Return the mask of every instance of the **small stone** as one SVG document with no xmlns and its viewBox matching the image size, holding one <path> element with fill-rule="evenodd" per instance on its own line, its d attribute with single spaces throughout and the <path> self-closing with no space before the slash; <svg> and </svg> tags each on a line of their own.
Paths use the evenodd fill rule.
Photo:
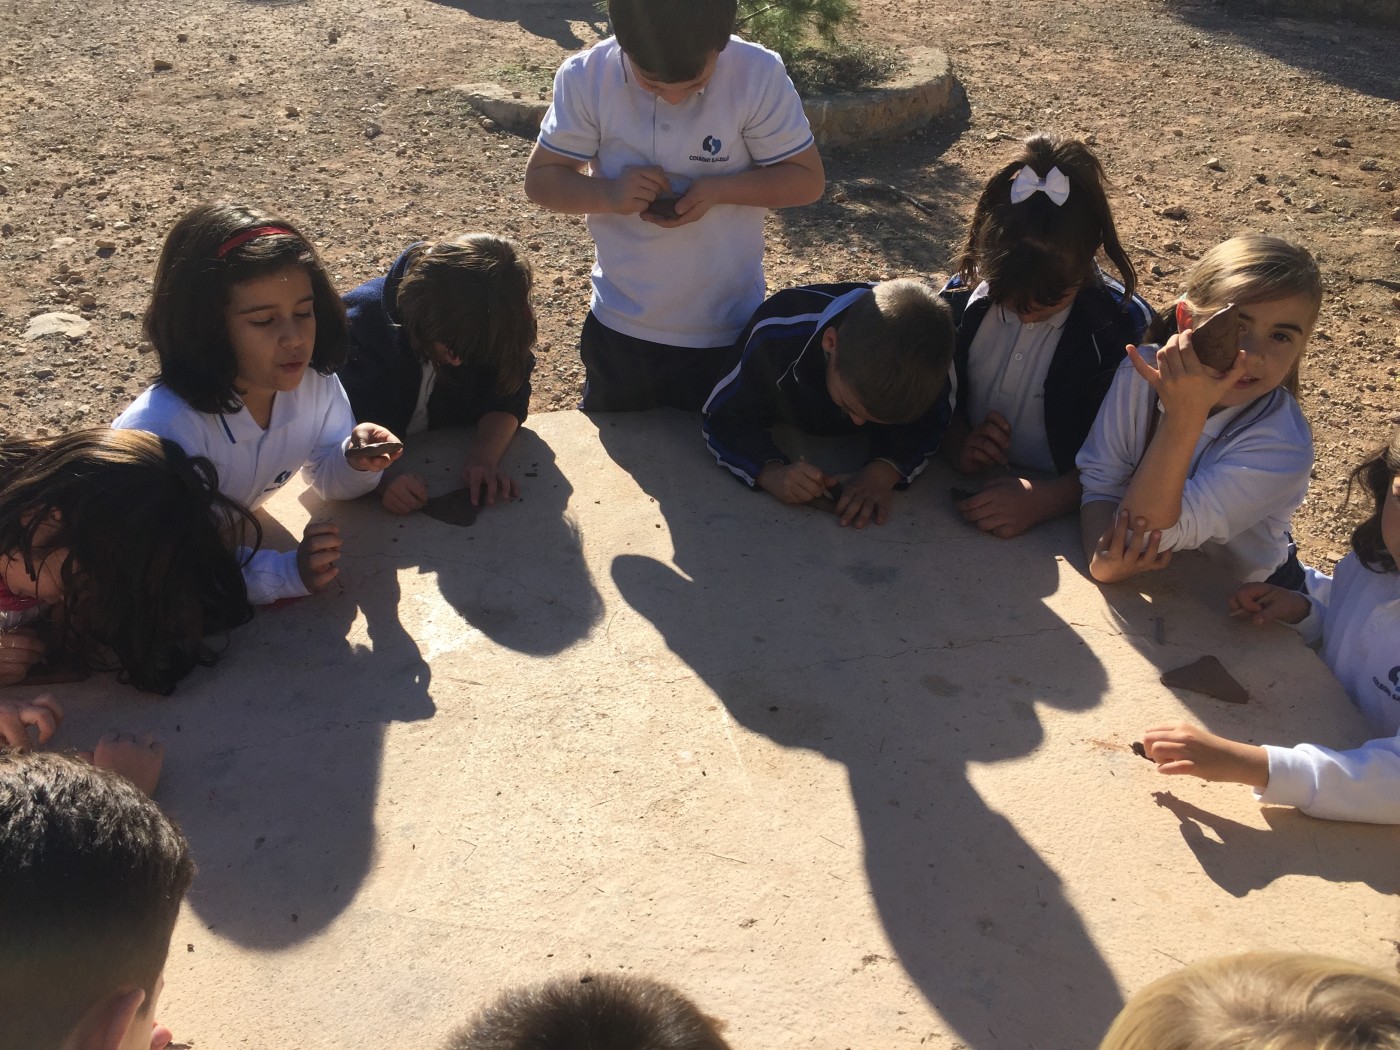
<svg viewBox="0 0 1400 1050">
<path fill-rule="evenodd" d="M 90 323 L 77 315 L 64 312 L 51 312 L 40 314 L 31 318 L 22 336 L 26 340 L 33 340 L 46 335 L 60 334 L 73 338 L 81 338 L 90 331 Z"/>
<path fill-rule="evenodd" d="M 43 368 L 35 371 L 34 375 L 37 380 L 42 381 L 47 381 L 56 378 L 56 373 L 53 369 Z"/>
<path fill-rule="evenodd" d="M 50 246 L 50 250 L 71 246 L 76 244 L 76 239 L 72 237 L 60 237 L 55 239 Z"/>
<path fill-rule="evenodd" d="M 1219 157 L 1212 157 L 1206 161 L 1205 168 L 1219 172 L 1224 172 L 1224 167 Z"/>
<path fill-rule="evenodd" d="M 1184 221 L 1188 218 L 1188 214 L 1185 208 L 1179 205 L 1173 205 L 1160 210 L 1159 214 L 1165 218 Z"/>
<path fill-rule="evenodd" d="M 328 43 L 332 45 L 336 44 L 341 37 L 337 29 L 330 29 L 327 35 Z"/>
<path fill-rule="evenodd" d="M 1380 165 L 1377 159 L 1369 158 L 1360 162 L 1359 169 L 1367 172 L 1379 170 Z"/>
<path fill-rule="evenodd" d="M 1377 187 L 1380 192 L 1392 192 L 1396 186 L 1392 181 L 1387 179 L 1379 182 Z"/>
<path fill-rule="evenodd" d="M 373 122 L 369 122 L 364 129 L 364 136 L 368 139 L 373 140 L 383 133 L 382 127 L 377 123 Z"/>
<path fill-rule="evenodd" d="M 69 263 L 65 261 L 61 261 L 58 265 L 58 272 L 61 274 L 68 274 L 70 271 L 70 267 Z"/>
<path fill-rule="evenodd" d="M 136 314 L 131 309 L 122 309 L 119 314 L 119 318 L 122 320 L 136 320 Z"/>
<path fill-rule="evenodd" d="M 154 346 L 149 340 L 142 340 L 136 344 L 136 351 L 140 354 L 146 354 L 154 351 Z"/>
<path fill-rule="evenodd" d="M 1320 201 L 1306 201 L 1301 209 L 1306 213 L 1315 214 L 1321 211 L 1323 206 Z"/>
<path fill-rule="evenodd" d="M 1182 247 L 1181 242 L 1176 240 L 1170 240 L 1163 242 L 1162 247 L 1164 251 L 1175 254 L 1180 254 Z"/>
<path fill-rule="evenodd" d="M 117 244 L 114 240 L 106 238 L 100 238 L 95 241 L 96 248 L 100 251 L 113 251 L 117 248 Z"/>
<path fill-rule="evenodd" d="M 112 229 L 119 232 L 126 231 L 131 229 L 131 224 L 124 221 L 118 221 L 113 224 Z"/>
<path fill-rule="evenodd" d="M 1393 248 L 1394 252 L 1400 253 L 1400 239 L 1394 243 Z"/>
<path fill-rule="evenodd" d="M 563 274 L 557 275 L 553 278 L 553 285 L 558 286 L 562 286 L 567 282 Z"/>
<path fill-rule="evenodd" d="M 489 132 L 493 132 L 499 130 L 500 126 L 496 121 L 488 117 L 482 117 L 479 121 L 480 126 L 485 130 Z"/>
<path fill-rule="evenodd" d="M 1340 137 L 1333 140 L 1332 145 L 1336 148 L 1350 149 L 1351 145 L 1350 140 L 1344 137 Z"/>
<path fill-rule="evenodd" d="M 285 115 L 289 118 L 295 118 L 300 115 L 300 111 L 298 107 L 294 105 L 287 105 L 285 108 Z"/>
<path fill-rule="evenodd" d="M 0 224 L 0 235 L 7 238 L 13 235 L 14 229 L 12 225 L 8 223 Z"/>
<path fill-rule="evenodd" d="M 159 72 L 174 70 L 173 63 L 164 59 L 155 59 L 153 64 L 154 71 Z"/>
<path fill-rule="evenodd" d="M 1391 219 L 1394 221 L 1400 222 L 1400 208 L 1397 208 L 1392 211 L 1391 215 Z"/>
<path fill-rule="evenodd" d="M 97 305 L 97 298 L 92 292 L 81 292 L 78 297 L 78 303 L 81 309 L 94 309 Z"/>
<path fill-rule="evenodd" d="M 1150 273 L 1157 278 L 1161 278 L 1167 275 L 1159 263 L 1154 262 L 1151 267 Z"/>
<path fill-rule="evenodd" d="M 176 38 L 178 43 L 184 43 L 188 42 L 189 38 L 188 33 L 180 32 L 182 33 L 178 33 Z"/>
</svg>

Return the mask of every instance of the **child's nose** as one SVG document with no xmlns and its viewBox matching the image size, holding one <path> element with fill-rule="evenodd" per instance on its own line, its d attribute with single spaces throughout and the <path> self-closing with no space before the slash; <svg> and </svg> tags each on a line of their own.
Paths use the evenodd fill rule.
<svg viewBox="0 0 1400 1050">
<path fill-rule="evenodd" d="M 299 345 L 304 338 L 302 329 L 295 318 L 289 317 L 279 323 L 278 332 L 279 341 L 285 345 L 294 346 Z"/>
</svg>

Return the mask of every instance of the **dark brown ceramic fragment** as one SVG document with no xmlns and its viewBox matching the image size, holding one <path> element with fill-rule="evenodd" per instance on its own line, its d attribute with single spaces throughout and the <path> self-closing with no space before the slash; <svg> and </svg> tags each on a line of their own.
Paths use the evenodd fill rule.
<svg viewBox="0 0 1400 1050">
<path fill-rule="evenodd" d="M 429 499 L 422 512 L 447 524 L 462 527 L 472 526 L 477 517 L 480 508 L 472 503 L 470 489 L 463 488 Z"/>
<path fill-rule="evenodd" d="M 1192 690 L 1230 703 L 1247 704 L 1249 699 L 1247 691 L 1229 673 L 1215 656 L 1205 656 L 1190 664 L 1163 674 L 1160 680 L 1166 686 Z"/>
</svg>

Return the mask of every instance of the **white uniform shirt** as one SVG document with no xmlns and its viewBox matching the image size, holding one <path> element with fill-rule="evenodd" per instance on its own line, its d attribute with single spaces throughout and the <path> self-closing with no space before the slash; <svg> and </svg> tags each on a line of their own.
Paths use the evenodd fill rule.
<svg viewBox="0 0 1400 1050">
<path fill-rule="evenodd" d="M 678 195 L 696 177 L 729 175 L 788 159 L 809 147 L 814 140 L 799 98 L 777 54 L 734 37 L 717 56 L 714 73 L 704 90 L 673 107 L 638 84 L 622 51 L 612 37 L 565 61 L 555 76 L 553 101 L 541 124 L 539 144 L 556 153 L 590 164 L 593 175 L 614 179 L 628 166 L 659 165 L 668 174 Z M 680 347 L 714 347 L 732 343 L 763 298 L 764 208 L 718 204 L 696 223 L 664 230 L 634 215 L 589 214 L 586 222 L 596 244 L 592 311 L 603 325 L 632 337 Z"/>
<path fill-rule="evenodd" d="M 1264 803 L 1295 806 L 1315 817 L 1400 825 L 1400 681 L 1400 572 L 1376 573 L 1367 569 L 1353 552 L 1338 563 L 1333 579 L 1312 572 L 1309 577 L 1311 612 L 1296 628 L 1312 645 L 1321 640 L 1320 654 L 1375 732 L 1384 735 L 1354 750 L 1340 752 L 1307 743 L 1291 748 L 1268 746 L 1269 784 L 1257 797 Z"/>
<path fill-rule="evenodd" d="M 1312 437 L 1293 395 L 1279 387 L 1245 405 L 1218 411 L 1209 417 L 1195 449 L 1177 523 L 1162 531 L 1161 550 L 1198 549 L 1227 562 L 1242 581 L 1264 581 L 1287 559 L 1289 520 L 1306 495 L 1313 458 Z M 1084 490 L 1081 503 L 1121 500 L 1146 449 L 1151 414 L 1161 410 L 1151 386 L 1136 373 L 1129 358 L 1119 368 L 1090 433 L 1076 460 Z"/>
<path fill-rule="evenodd" d="M 1011 426 L 1011 444 L 1007 454 L 1011 465 L 1056 475 L 1057 471 L 1045 435 L 1044 410 L 1044 383 L 1065 324 L 1074 305 L 1072 301 L 1060 311 L 1042 322 L 1022 323 L 1014 312 L 997 303 L 990 306 L 969 347 L 967 400 L 970 423 L 976 427 L 994 410 L 1003 415 Z M 987 297 L 988 286 L 985 281 L 972 292 L 968 306 Z"/>
<path fill-rule="evenodd" d="M 380 474 L 355 470 L 343 455 L 356 421 L 339 379 L 308 370 L 296 390 L 276 394 L 267 431 L 262 429 L 246 410 L 231 414 L 199 412 L 161 383 L 150 386 L 113 422 L 113 428 L 145 430 L 176 442 L 189 454 L 209 458 L 217 469 L 220 492 L 252 509 L 260 505 L 299 470 L 304 470 L 313 489 L 325 500 L 353 499 L 376 488 Z M 243 570 L 252 603 L 260 604 L 307 593 L 296 567 L 296 552 L 258 551 Z"/>
</svg>

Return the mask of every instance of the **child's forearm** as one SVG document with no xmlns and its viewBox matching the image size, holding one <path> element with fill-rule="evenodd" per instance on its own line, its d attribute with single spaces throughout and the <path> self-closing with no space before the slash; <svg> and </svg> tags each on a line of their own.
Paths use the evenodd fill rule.
<svg viewBox="0 0 1400 1050">
<path fill-rule="evenodd" d="M 706 181 L 716 203 L 772 208 L 793 207 L 812 203 L 821 197 L 825 184 L 824 169 L 815 145 L 795 156 L 772 165 L 757 167 L 731 175 L 706 177 L 695 181 Z"/>
<path fill-rule="evenodd" d="M 1100 541 L 1112 523 L 1117 510 L 1117 504 L 1110 501 L 1098 500 L 1083 504 L 1080 514 L 1081 538 L 1087 564 L 1092 562 Z"/>
<path fill-rule="evenodd" d="M 1031 490 L 1035 503 L 1035 523 L 1051 520 L 1073 512 L 1079 505 L 1083 490 L 1077 469 L 1072 469 L 1066 473 L 1051 480 L 1036 480 L 1031 482 Z"/>
<path fill-rule="evenodd" d="M 479 464 L 494 469 L 498 466 L 509 444 L 519 428 L 519 420 L 512 413 L 496 411 L 484 414 L 478 422 L 475 435 L 468 445 L 466 459 L 469 464 Z"/>
<path fill-rule="evenodd" d="M 526 169 L 524 186 L 527 197 L 535 203 L 549 210 L 567 214 L 599 213 L 611 210 L 606 180 L 595 178 L 578 168 L 558 163 L 536 164 L 532 162 Z"/>
<path fill-rule="evenodd" d="M 1176 524 L 1180 518 L 1182 496 L 1189 472 L 1191 458 L 1206 421 L 1189 413 L 1163 413 L 1158 429 L 1135 472 L 1123 497 L 1122 504 L 1130 509 L 1135 518 L 1144 519 L 1146 529 L 1166 529 Z"/>
</svg>

